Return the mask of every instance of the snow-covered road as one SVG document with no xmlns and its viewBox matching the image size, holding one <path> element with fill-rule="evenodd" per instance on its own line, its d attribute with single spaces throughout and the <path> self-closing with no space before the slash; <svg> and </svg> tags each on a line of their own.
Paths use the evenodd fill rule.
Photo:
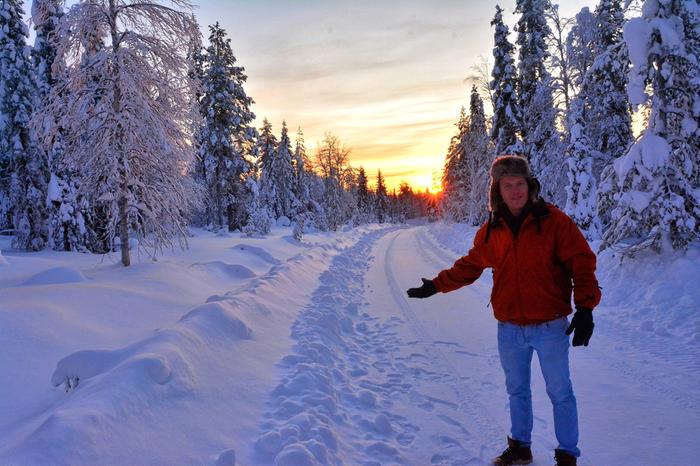
<svg viewBox="0 0 700 466">
<path fill-rule="evenodd" d="M 488 305 L 491 283 L 488 270 L 476 284 L 451 294 L 440 294 L 425 300 L 407 299 L 404 289 L 419 284 L 421 276 L 432 277 L 458 256 L 437 241 L 426 226 L 393 230 L 366 239 L 336 258 L 315 293 L 311 305 L 295 323 L 296 350 L 283 361 L 284 382 L 272 393 L 272 406 L 257 445 L 256 461 L 271 463 L 276 454 L 280 464 L 314 464 L 313 458 L 323 458 L 322 463 L 368 464 L 457 465 L 486 464 L 502 449 L 509 427 L 506 396 L 496 348 L 496 324 Z M 697 370 L 698 360 L 664 351 L 650 351 L 623 328 L 605 329 L 601 324 L 589 348 L 571 348 L 572 375 L 580 406 L 582 459 L 580 465 L 650 464 L 692 465 L 687 450 L 698 427 L 696 377 L 687 377 L 689 371 Z M 535 465 L 551 464 L 555 441 L 551 411 L 537 360 L 533 358 L 534 438 Z"/>
<path fill-rule="evenodd" d="M 303 244 L 295 243 L 282 228 L 266 240 L 199 234 L 191 250 L 125 270 L 80 254 L 4 254 L 11 268 L 0 269 L 0 290 L 5 298 L 0 309 L 0 367 L 7 380 L 0 388 L 0 457 L 0 464 L 178 464 L 311 466 L 316 465 L 486 465 L 503 447 L 509 427 L 508 406 L 496 346 L 496 325 L 489 303 L 492 276 L 488 270 L 473 286 L 422 300 L 406 298 L 405 290 L 450 265 L 470 244 L 474 228 L 438 224 L 410 226 L 374 226 L 332 235 L 309 236 Z M 662 294 L 626 304 L 620 283 L 637 279 L 636 286 L 654 288 L 664 275 L 644 283 L 644 273 L 624 271 L 626 281 L 602 268 L 603 285 L 612 297 L 596 311 L 597 328 L 589 347 L 571 349 L 572 376 L 580 410 L 582 465 L 694 466 L 693 444 L 700 426 L 699 350 L 653 326 L 662 319 L 653 305 Z M 533 361 L 534 451 L 536 466 L 551 465 L 555 440 L 550 406 L 535 357 Z M 676 293 L 679 304 L 668 311 L 677 319 L 687 316 L 679 335 L 692 336 L 700 321 L 686 310 L 698 305 L 697 293 L 668 281 L 666 294 Z M 675 261 L 660 272 L 696 270 L 692 256 Z M 77 388 L 51 387 L 52 369 L 54 383 L 81 376 Z"/>
</svg>

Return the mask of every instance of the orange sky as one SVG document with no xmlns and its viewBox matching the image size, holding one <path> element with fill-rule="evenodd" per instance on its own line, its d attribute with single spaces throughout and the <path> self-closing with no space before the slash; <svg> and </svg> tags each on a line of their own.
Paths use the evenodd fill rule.
<svg viewBox="0 0 700 466">
<path fill-rule="evenodd" d="M 258 127 L 265 116 L 270 120 L 276 133 L 280 131 L 282 120 L 286 120 L 291 133 L 300 125 L 305 134 L 307 149 L 311 154 L 327 130 L 336 135 L 351 149 L 351 166 L 364 166 L 373 182 L 378 168 L 385 175 L 390 190 L 405 180 L 418 190 L 423 190 L 439 178 L 447 148 L 462 104 L 467 106 L 473 66 L 481 62 L 481 57 L 491 58 L 493 34 L 490 24 L 497 2 L 486 0 L 356 0 L 352 2 L 328 0 L 199 0 L 196 13 L 207 40 L 207 25 L 219 21 L 229 34 L 234 53 L 249 78 L 245 90 L 254 100 Z M 573 16 L 583 5 L 594 6 L 595 1 L 561 1 L 562 16 Z M 513 13 L 515 0 L 501 2 L 506 22 L 512 26 L 518 18 Z"/>
</svg>

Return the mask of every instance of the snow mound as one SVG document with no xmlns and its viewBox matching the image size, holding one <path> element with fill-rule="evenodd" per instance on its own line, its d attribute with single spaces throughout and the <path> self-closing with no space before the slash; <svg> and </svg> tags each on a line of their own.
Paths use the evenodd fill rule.
<svg viewBox="0 0 700 466">
<path fill-rule="evenodd" d="M 240 244 L 233 247 L 233 249 L 244 251 L 256 256 L 264 261 L 269 263 L 273 265 L 278 265 L 282 262 L 274 257 L 263 248 L 244 244 Z"/>
<path fill-rule="evenodd" d="M 236 466 L 236 453 L 234 449 L 230 449 L 223 452 L 217 459 L 216 466 Z"/>
<path fill-rule="evenodd" d="M 48 285 L 74 283 L 84 282 L 88 279 L 79 271 L 69 267 L 56 267 L 44 271 L 34 275 L 21 284 L 27 286 Z"/>
<path fill-rule="evenodd" d="M 194 309 L 181 318 L 180 322 L 197 327 L 201 335 L 208 337 L 220 336 L 232 340 L 247 340 L 253 338 L 253 332 L 246 322 L 240 316 L 234 304 L 230 300 L 226 301 L 221 300 L 207 303 Z"/>
<path fill-rule="evenodd" d="M 221 261 L 214 261 L 210 262 L 193 264 L 192 266 L 206 270 L 214 270 L 234 279 L 246 279 L 255 277 L 257 275 L 249 268 L 239 264 L 231 264 Z"/>
<path fill-rule="evenodd" d="M 164 356 L 152 353 L 136 354 L 131 354 L 127 351 L 81 351 L 73 354 L 59 361 L 51 379 L 53 386 L 65 385 L 66 390 L 77 387 L 81 382 L 85 382 L 113 369 L 115 373 L 119 373 L 123 376 L 128 376 L 137 383 L 155 383 L 161 385 L 167 383 L 171 375 L 170 364 Z"/>
</svg>

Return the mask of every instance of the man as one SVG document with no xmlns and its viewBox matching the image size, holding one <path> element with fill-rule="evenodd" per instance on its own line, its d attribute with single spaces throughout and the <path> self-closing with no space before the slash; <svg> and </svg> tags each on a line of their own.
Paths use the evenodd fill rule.
<svg viewBox="0 0 700 466">
<path fill-rule="evenodd" d="M 495 317 L 498 321 L 498 350 L 505 376 L 511 416 L 511 435 L 507 440 L 507 448 L 494 461 L 495 465 L 524 465 L 532 462 L 531 439 L 533 420 L 530 380 L 530 368 L 533 351 L 537 353 L 549 397 L 553 405 L 555 432 L 559 444 L 555 452 L 556 466 L 575 466 L 579 455 L 577 409 L 569 374 L 568 351 L 570 334 L 574 331 L 573 346 L 588 345 L 593 329 L 592 309 L 599 303 L 601 295 L 595 275 L 596 257 L 575 223 L 564 213 L 539 197 L 539 184 L 533 176 L 526 159 L 516 156 L 501 156 L 492 163 L 489 190 L 489 220 L 477 231 L 471 251 L 432 280 L 422 279 L 423 286 L 407 290 L 409 298 L 426 298 L 438 292 L 449 292 L 474 282 L 487 267 L 493 269 L 493 287 L 491 297 Z M 572 313 L 571 302 L 572 289 L 576 311 L 569 326 L 567 316 Z"/>
</svg>

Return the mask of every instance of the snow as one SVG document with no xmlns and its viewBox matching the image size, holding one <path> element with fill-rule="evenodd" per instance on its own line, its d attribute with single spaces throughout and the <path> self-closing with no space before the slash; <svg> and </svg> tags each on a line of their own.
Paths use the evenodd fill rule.
<svg viewBox="0 0 700 466">
<path fill-rule="evenodd" d="M 10 238 L 0 237 L 1 260 L 11 264 L 0 268 L 0 413 L 0 464 L 191 464 L 216 465 L 455 464 L 484 465 L 503 448 L 508 430 L 507 401 L 496 349 L 496 327 L 489 304 L 491 273 L 463 290 L 422 300 L 407 300 L 405 290 L 449 265 L 469 248 L 476 228 L 460 224 L 435 223 L 410 226 L 371 225 L 336 233 L 306 234 L 301 242 L 291 239 L 291 227 L 275 227 L 265 239 L 195 230 L 188 251 L 168 252 L 156 262 L 137 255 L 131 268 L 120 267 L 118 254 L 103 256 L 65 252 L 24 253 L 9 248 Z M 580 410 L 582 464 L 693 465 L 695 457 L 692 448 L 698 427 L 700 368 L 700 291 L 691 278 L 700 275 L 700 245 L 693 244 L 688 252 L 659 256 L 649 252 L 623 262 L 609 249 L 599 256 L 599 277 L 604 299 L 595 312 L 596 328 L 590 347 L 571 349 L 572 376 Z M 550 465 L 555 442 L 549 402 L 536 360 L 533 365 L 534 445 L 535 465 Z"/>
<path fill-rule="evenodd" d="M 623 183 L 627 174 L 633 167 L 649 170 L 640 174 L 651 180 L 652 174 L 666 165 L 671 153 L 671 148 L 669 144 L 665 139 L 650 132 L 645 132 L 643 136 L 635 143 L 625 155 L 614 161 L 614 166 L 618 179 Z"/>
<path fill-rule="evenodd" d="M 629 56 L 633 69 L 630 73 L 628 87 L 628 95 L 632 105 L 641 105 L 646 101 L 647 97 L 645 90 L 646 85 L 644 73 L 634 70 L 642 70 L 646 69 L 648 56 L 648 48 L 651 32 L 648 22 L 642 18 L 632 18 L 625 23 L 623 27 L 624 38 L 628 48 Z"/>
</svg>

